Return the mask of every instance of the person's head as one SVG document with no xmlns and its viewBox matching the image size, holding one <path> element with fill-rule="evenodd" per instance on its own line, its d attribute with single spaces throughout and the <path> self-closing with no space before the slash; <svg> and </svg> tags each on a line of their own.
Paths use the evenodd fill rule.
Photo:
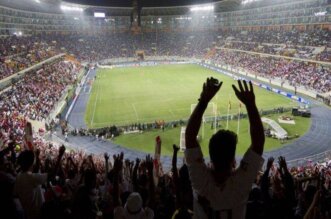
<svg viewBox="0 0 331 219">
<path fill-rule="evenodd" d="M 143 205 L 143 201 L 139 193 L 133 192 L 128 197 L 125 205 L 125 209 L 129 214 L 134 215 L 141 213 L 141 212 Z"/>
<path fill-rule="evenodd" d="M 30 150 L 26 150 L 22 152 L 21 152 L 19 156 L 17 161 L 20 166 L 22 171 L 25 172 L 31 169 L 34 163 L 35 157 L 34 152 Z"/>
<path fill-rule="evenodd" d="M 229 130 L 220 130 L 212 136 L 209 142 L 209 153 L 211 161 L 215 170 L 219 172 L 224 172 L 231 171 L 235 164 L 235 154 L 237 142 L 237 135 L 233 132 Z"/>
<path fill-rule="evenodd" d="M 97 179 L 95 171 L 91 169 L 87 169 L 86 171 L 85 169 L 84 176 L 84 182 L 85 186 L 89 188 L 90 189 L 91 189 L 95 188 L 96 184 L 96 181 Z"/>
</svg>

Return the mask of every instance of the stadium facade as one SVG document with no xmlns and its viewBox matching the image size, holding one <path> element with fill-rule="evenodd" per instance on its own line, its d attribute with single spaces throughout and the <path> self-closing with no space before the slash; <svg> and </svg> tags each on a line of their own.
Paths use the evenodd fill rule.
<svg viewBox="0 0 331 219">
<path fill-rule="evenodd" d="M 285 1 L 281 0 L 273 1 L 260 1 L 244 4 L 247 1 L 231 0 L 226 0 L 213 3 L 213 13 L 195 12 L 191 6 L 159 7 L 143 7 L 138 9 L 141 16 L 141 26 L 144 31 L 187 31 L 225 29 L 250 30 L 265 29 L 281 29 L 288 30 L 295 28 L 302 30 L 319 28 L 326 29 L 330 29 L 331 16 L 330 14 L 331 8 L 329 0 L 301 0 Z M 0 35 L 7 35 L 15 33 L 27 34 L 57 32 L 62 33 L 85 32 L 89 33 L 112 32 L 119 32 L 128 31 L 132 21 L 131 13 L 134 7 L 108 7 L 74 4 L 66 2 L 35 0 L 28 0 L 28 3 L 17 0 L 10 1 L 6 0 L 0 5 Z M 95 11 L 105 15 L 98 18 L 94 17 Z M 202 8 L 212 4 L 198 5 L 198 7 Z"/>
</svg>

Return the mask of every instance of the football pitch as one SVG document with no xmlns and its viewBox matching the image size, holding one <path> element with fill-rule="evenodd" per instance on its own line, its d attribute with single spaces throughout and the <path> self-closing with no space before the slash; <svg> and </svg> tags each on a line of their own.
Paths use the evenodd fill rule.
<svg viewBox="0 0 331 219">
<path fill-rule="evenodd" d="M 97 73 L 97 78 L 93 83 L 93 87 L 90 96 L 85 116 L 85 121 L 89 128 L 98 128 L 113 125 L 128 125 L 134 123 L 154 122 L 156 120 L 161 120 L 170 121 L 188 118 L 191 112 L 191 106 L 197 103 L 203 84 L 207 77 L 211 76 L 224 82 L 220 91 L 212 101 L 217 107 L 217 115 L 223 115 L 227 114 L 228 105 L 230 101 L 231 107 L 230 114 L 238 114 L 239 103 L 232 89 L 231 85 L 237 83 L 234 79 L 217 73 L 211 70 L 195 65 L 186 64 L 184 65 L 162 65 L 145 67 L 104 69 L 99 69 Z M 289 99 L 265 90 L 255 87 L 256 98 L 259 109 L 271 109 L 276 107 L 297 105 L 296 103 Z M 207 110 L 207 115 L 212 113 Z"/>
<path fill-rule="evenodd" d="M 213 77 L 218 79 L 223 82 L 222 88 L 212 101 L 214 107 L 209 106 L 206 112 L 206 116 L 221 115 L 226 115 L 228 110 L 229 102 L 231 106 L 229 114 L 237 114 L 239 109 L 239 103 L 232 89 L 231 85 L 236 83 L 235 79 L 194 64 L 177 64 L 175 65 L 163 65 L 140 67 L 114 68 L 112 69 L 98 69 L 96 79 L 93 83 L 91 92 L 85 115 L 85 121 L 89 128 L 99 128 L 114 125 L 128 125 L 136 123 L 148 123 L 163 120 L 166 122 L 183 119 L 184 120 L 190 116 L 191 108 L 197 103 L 203 84 L 207 77 Z M 173 143 L 179 144 L 180 134 L 180 128 L 165 130 L 165 132 L 153 131 L 137 134 L 122 135 L 116 138 L 115 142 L 131 148 L 148 152 L 154 151 L 154 144 L 153 140 L 156 135 L 164 135 L 163 142 L 169 144 L 167 149 L 163 149 L 162 154 L 171 154 L 171 148 Z M 254 86 L 257 104 L 259 109 L 265 110 L 280 107 L 287 107 L 299 105 L 290 99 L 258 87 Z M 240 153 L 241 144 L 247 149 L 249 138 L 247 120 L 242 119 L 239 135 L 238 149 Z M 310 123 L 310 119 L 301 119 L 294 127 L 289 127 L 288 134 L 304 134 L 308 128 Z M 213 132 L 209 124 L 202 144 L 207 145 L 204 141 L 210 137 Z M 228 128 L 236 132 L 237 128 L 237 121 L 230 121 Z M 271 149 L 279 146 L 278 141 L 271 141 L 267 148 Z M 244 106 L 240 111 L 245 112 Z M 224 122 L 221 123 L 224 129 Z"/>
</svg>

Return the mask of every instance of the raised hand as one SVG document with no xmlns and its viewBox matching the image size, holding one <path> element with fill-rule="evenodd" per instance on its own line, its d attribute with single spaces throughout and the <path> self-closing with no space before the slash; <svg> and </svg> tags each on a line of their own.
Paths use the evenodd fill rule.
<svg viewBox="0 0 331 219">
<path fill-rule="evenodd" d="M 153 162 L 153 158 L 149 155 L 147 155 L 146 158 L 145 163 L 146 167 L 150 174 L 151 172 L 152 174 L 154 163 Z"/>
<path fill-rule="evenodd" d="M 245 80 L 238 80 L 239 91 L 238 88 L 234 85 L 232 85 L 234 91 L 238 99 L 247 106 L 248 105 L 255 104 L 255 97 L 252 83 L 253 82 L 249 81 L 249 89 L 247 83 Z M 242 82 L 244 84 L 244 88 L 242 84 Z"/>
<path fill-rule="evenodd" d="M 207 103 L 212 99 L 219 90 L 221 87 L 223 82 L 220 82 L 216 79 L 212 77 L 211 78 L 207 78 L 206 82 L 203 85 L 203 87 L 202 91 L 200 95 L 199 101 L 201 101 Z"/>
<path fill-rule="evenodd" d="M 66 148 L 63 144 L 60 148 L 59 146 L 59 156 L 62 157 L 64 155 Z"/>
<path fill-rule="evenodd" d="M 105 160 L 108 161 L 109 160 L 109 156 L 107 152 L 105 152 L 104 155 Z"/>
<path fill-rule="evenodd" d="M 270 157 L 267 162 L 267 167 L 268 171 L 272 166 L 274 161 L 274 158 L 272 157 Z"/>
<path fill-rule="evenodd" d="M 123 156 L 121 155 L 115 155 L 113 156 L 114 160 L 114 165 L 113 169 L 115 173 L 119 173 L 122 169 L 123 165 Z"/>
<path fill-rule="evenodd" d="M 125 166 L 127 169 L 130 165 L 130 160 L 129 159 L 125 159 Z"/>
<path fill-rule="evenodd" d="M 287 164 L 285 158 L 286 157 L 281 156 L 278 158 L 278 161 L 280 169 L 284 171 L 284 172 L 289 170 L 287 168 Z"/>
<path fill-rule="evenodd" d="M 180 148 L 175 144 L 173 144 L 173 150 L 174 152 L 178 152 Z"/>
</svg>

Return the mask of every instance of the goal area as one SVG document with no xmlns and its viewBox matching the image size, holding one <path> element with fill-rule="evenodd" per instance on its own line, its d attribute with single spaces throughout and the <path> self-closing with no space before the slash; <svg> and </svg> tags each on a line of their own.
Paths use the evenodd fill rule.
<svg viewBox="0 0 331 219">
<path fill-rule="evenodd" d="M 204 138 L 205 127 L 205 123 L 208 122 L 215 122 L 216 124 L 217 116 L 217 104 L 211 102 L 209 103 L 208 103 L 207 107 L 203 116 L 201 126 L 197 138 L 202 139 Z M 185 134 L 186 128 L 184 127 L 181 128 L 180 139 L 180 147 L 181 151 L 185 150 L 186 147 L 185 142 Z M 191 115 L 192 113 L 197 105 L 198 104 L 191 104 Z M 216 131 L 216 125 L 214 125 L 215 129 L 215 133 Z"/>
</svg>

